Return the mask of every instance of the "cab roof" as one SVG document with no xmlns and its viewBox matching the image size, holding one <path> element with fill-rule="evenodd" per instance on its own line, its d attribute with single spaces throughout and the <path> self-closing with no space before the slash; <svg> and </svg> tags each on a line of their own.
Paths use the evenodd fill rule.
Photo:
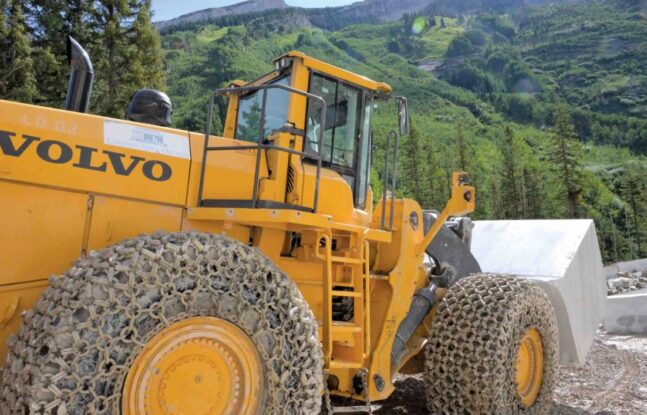
<svg viewBox="0 0 647 415">
<path fill-rule="evenodd" d="M 370 90 L 385 93 L 390 93 L 392 90 L 391 86 L 382 82 L 377 82 L 365 77 L 346 70 L 320 60 L 311 57 L 299 51 L 291 51 L 274 60 L 274 62 L 286 57 L 291 58 L 297 58 L 301 60 L 305 66 L 331 76 Z"/>
</svg>

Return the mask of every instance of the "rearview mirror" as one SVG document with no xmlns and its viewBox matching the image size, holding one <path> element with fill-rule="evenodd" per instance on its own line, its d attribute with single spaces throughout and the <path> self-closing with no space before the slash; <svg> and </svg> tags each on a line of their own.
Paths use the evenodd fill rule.
<svg viewBox="0 0 647 415">
<path fill-rule="evenodd" d="M 401 136 L 408 135 L 410 130 L 407 103 L 407 99 L 403 97 L 397 97 L 398 112 L 399 124 L 399 131 Z"/>
</svg>

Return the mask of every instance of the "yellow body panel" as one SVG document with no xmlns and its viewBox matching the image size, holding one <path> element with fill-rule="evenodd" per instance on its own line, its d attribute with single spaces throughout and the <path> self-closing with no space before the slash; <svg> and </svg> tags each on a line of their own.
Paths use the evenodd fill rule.
<svg viewBox="0 0 647 415">
<path fill-rule="evenodd" d="M 53 274 L 62 273 L 82 254 L 88 202 L 88 195 L 11 182 L 0 181 L 0 215 L 3 219 L 0 226 L 0 285 L 46 279 Z"/>
<path fill-rule="evenodd" d="M 97 250 L 125 239 L 134 237 L 140 234 L 151 233 L 158 231 L 181 231 L 181 225 L 183 209 L 178 207 L 156 204 L 145 202 L 114 198 L 103 196 L 95 196 L 93 200 L 92 212 L 87 245 L 87 250 Z"/>
<path fill-rule="evenodd" d="M 372 399 L 384 399 L 393 391 L 390 352 L 396 330 L 409 309 L 414 292 L 429 283 L 422 267 L 425 238 L 421 227 L 411 222 L 412 214 L 422 223 L 421 208 L 414 200 L 396 199 L 392 231 L 379 229 L 384 206 L 373 206 L 373 193 L 369 188 L 364 209 L 355 208 L 351 187 L 339 173 L 325 167 L 321 171 L 317 212 L 307 211 L 314 207 L 316 165 L 304 162 L 300 156 L 271 149 L 262 151 L 259 160 L 259 201 L 275 204 L 268 207 L 250 208 L 236 203 L 251 200 L 258 149 L 238 149 L 208 152 L 203 166 L 204 134 L 200 134 L 29 105 L 0 101 L 0 323 L 0 364 L 4 363 L 7 338 L 19 327 L 20 311 L 30 308 L 46 285 L 46 277 L 66 271 L 77 257 L 138 234 L 159 231 L 197 231 L 223 234 L 258 248 L 296 283 L 319 321 L 327 371 L 339 379 L 339 388 L 332 393 L 352 395 L 354 378 L 362 368 L 369 370 L 369 394 Z M 295 52 L 285 55 L 292 60 L 292 87 L 307 92 L 310 71 L 322 72 L 376 93 L 389 93 L 390 87 Z M 254 144 L 234 139 L 238 98 L 232 93 L 222 137 L 210 136 L 209 147 L 245 146 Z M 346 324 L 333 324 L 330 313 L 332 296 L 346 296 L 354 300 L 355 316 Z M 306 99 L 294 95 L 289 105 L 288 121 L 296 129 L 305 129 Z M 304 138 L 297 133 L 281 132 L 270 137 L 274 146 L 302 152 Z M 198 198 L 202 167 L 205 171 L 202 199 L 216 200 L 228 206 L 202 207 Z M 266 82 L 279 75 L 274 71 L 251 85 Z M 377 388 L 374 375 L 380 375 L 385 387 Z M 299 245 L 291 248 L 293 236 L 299 236 Z M 452 211 L 467 208 L 458 201 Z M 291 204 L 300 209 L 270 207 Z M 288 192 L 288 169 L 292 175 Z"/>
<path fill-rule="evenodd" d="M 184 206 L 186 199 L 190 157 L 187 132 L 117 120 L 47 108 L 0 101 L 0 130 L 5 137 L 9 134 L 11 143 L 7 146 L 10 151 L 14 150 L 17 155 L 9 156 L 4 152 L 0 163 L 1 179 L 65 188 L 71 190 L 106 194 Z M 186 158 L 173 157 L 157 152 L 162 145 L 156 145 L 155 140 L 160 138 L 154 133 L 167 133 L 185 146 Z M 107 144 L 111 139 L 105 136 L 105 129 L 124 127 L 131 136 L 124 139 L 120 145 Z M 165 180 L 164 174 L 169 171 L 163 169 L 170 169 L 169 177 Z M 134 147 L 143 148 L 150 145 L 149 152 Z"/>
</svg>

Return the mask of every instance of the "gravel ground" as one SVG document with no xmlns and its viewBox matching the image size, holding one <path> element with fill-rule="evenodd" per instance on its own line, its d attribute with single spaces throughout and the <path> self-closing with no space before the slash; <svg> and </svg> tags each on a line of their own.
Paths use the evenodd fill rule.
<svg viewBox="0 0 647 415">
<path fill-rule="evenodd" d="M 586 364 L 582 367 L 561 366 L 558 375 L 558 381 L 555 393 L 555 405 L 550 415 L 647 415 L 647 337 L 615 336 L 599 333 L 593 345 Z M 388 400 L 381 402 L 382 408 L 375 414 L 427 414 L 424 386 L 422 375 L 400 376 L 396 382 L 396 391 Z"/>
<path fill-rule="evenodd" d="M 580 368 L 562 367 L 558 376 L 560 380 L 556 389 L 555 399 L 558 404 L 554 414 L 611 414 L 634 415 L 647 414 L 647 337 L 617 336 L 600 333 L 594 343 L 586 364 Z"/>
</svg>

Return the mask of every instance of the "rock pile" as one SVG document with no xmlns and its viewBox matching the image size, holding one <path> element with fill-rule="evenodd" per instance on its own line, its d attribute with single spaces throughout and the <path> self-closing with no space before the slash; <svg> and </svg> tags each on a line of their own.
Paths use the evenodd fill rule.
<svg viewBox="0 0 647 415">
<path fill-rule="evenodd" d="M 619 294 L 642 289 L 647 289 L 647 271 L 639 271 L 635 272 L 620 272 L 613 278 L 607 279 L 607 291 L 608 295 Z"/>
</svg>

